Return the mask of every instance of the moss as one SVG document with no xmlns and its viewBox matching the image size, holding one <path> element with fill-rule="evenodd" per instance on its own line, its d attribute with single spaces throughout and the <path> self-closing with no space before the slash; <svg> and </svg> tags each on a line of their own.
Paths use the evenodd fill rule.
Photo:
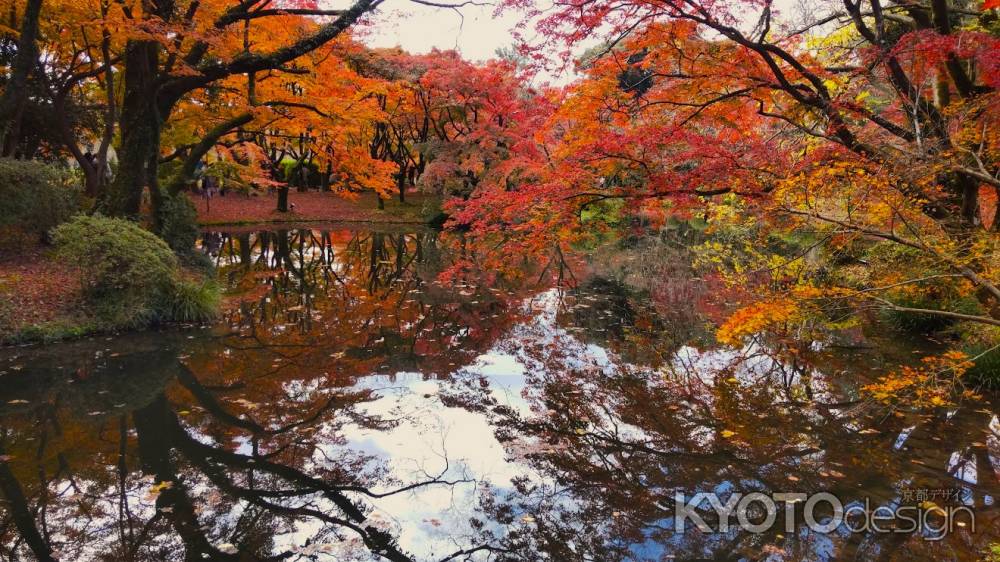
<svg viewBox="0 0 1000 562">
<path fill-rule="evenodd" d="M 1 340 L 0 343 L 7 344 L 49 343 L 82 337 L 103 331 L 99 325 L 91 321 L 80 321 L 68 319 L 62 319 L 54 321 L 27 326 Z"/>
</svg>

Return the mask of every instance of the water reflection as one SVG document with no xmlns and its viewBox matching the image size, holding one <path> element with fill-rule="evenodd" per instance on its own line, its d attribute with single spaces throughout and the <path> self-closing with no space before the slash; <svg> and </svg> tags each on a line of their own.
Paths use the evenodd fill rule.
<svg viewBox="0 0 1000 562">
<path fill-rule="evenodd" d="M 700 330 L 659 313 L 644 295 L 613 279 L 592 275 L 574 288 L 539 287 L 537 271 L 518 280 L 468 267 L 477 252 L 467 240 L 435 232 L 301 229 L 212 233 L 202 240 L 228 290 L 226 319 L 215 327 L 2 351 L 0 366 L 5 381 L 0 408 L 1 559 L 78 560 L 650 560 L 703 558 L 792 560 L 875 559 L 973 559 L 998 535 L 995 502 L 1000 426 L 990 410 L 968 408 L 927 416 L 888 417 L 858 401 L 853 385 L 890 350 L 809 347 L 791 349 L 763 340 L 740 350 L 713 350 L 699 343 Z M 874 506 L 905 502 L 904 489 L 957 489 L 977 513 L 976 533 L 965 527 L 937 542 L 906 534 L 810 533 L 798 514 L 787 532 L 782 513 L 773 529 L 757 535 L 732 528 L 727 533 L 675 532 L 671 505 L 674 492 L 831 491 L 846 502 L 870 499 Z M 460 262 L 462 274 L 442 283 L 440 274 Z"/>
</svg>

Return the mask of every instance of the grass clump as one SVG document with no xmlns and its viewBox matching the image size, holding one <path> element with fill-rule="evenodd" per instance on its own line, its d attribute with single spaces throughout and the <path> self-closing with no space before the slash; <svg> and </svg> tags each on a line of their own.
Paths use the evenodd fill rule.
<svg viewBox="0 0 1000 562">
<path fill-rule="evenodd" d="M 169 317 L 173 322 L 196 323 L 201 323 L 210 321 L 216 318 L 221 304 L 221 290 L 218 284 L 210 279 L 203 282 L 181 279 L 171 285 L 159 307 L 165 317 Z"/>
</svg>

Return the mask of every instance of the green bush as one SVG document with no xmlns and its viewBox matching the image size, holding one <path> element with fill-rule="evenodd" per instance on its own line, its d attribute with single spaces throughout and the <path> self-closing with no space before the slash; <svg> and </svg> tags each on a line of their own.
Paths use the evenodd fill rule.
<svg viewBox="0 0 1000 562">
<path fill-rule="evenodd" d="M 192 202 L 185 195 L 179 195 L 168 198 L 160 208 L 160 235 L 174 252 L 182 256 L 193 252 L 199 232 L 197 222 L 197 212 Z"/>
<path fill-rule="evenodd" d="M 80 268 L 86 302 L 94 315 L 107 328 L 138 328 L 159 322 L 178 321 L 183 322 L 204 320 L 211 317 L 219 303 L 217 287 L 213 284 L 198 285 L 182 278 L 178 260 L 166 242 L 131 221 L 98 216 L 78 216 L 53 230 L 58 257 Z"/>
<path fill-rule="evenodd" d="M 966 373 L 966 377 L 976 383 L 991 388 L 1000 388 L 1000 329 L 975 326 L 973 334 L 967 331 L 958 333 L 957 337 L 963 340 L 962 352 L 972 359 L 974 364 Z"/>
<path fill-rule="evenodd" d="M 184 265 L 193 267 L 208 272 L 212 270 L 212 262 L 205 254 L 198 252 L 195 248 L 199 232 L 196 209 L 192 201 L 182 193 L 167 200 L 161 207 L 159 217 L 159 235 L 168 245 L 180 259 Z"/>
<path fill-rule="evenodd" d="M 74 185 L 68 173 L 54 166 L 36 161 L 26 161 L 7 159 L 0 159 L 0 231 L 16 237 L 22 234 L 38 240 L 53 227 L 66 220 L 76 212 L 79 206 L 80 192 Z"/>
<path fill-rule="evenodd" d="M 53 230 L 53 238 L 60 257 L 81 268 L 84 277 L 85 289 L 89 294 L 100 297 L 119 296 L 123 293 L 148 293 L 155 289 L 165 288 L 177 271 L 178 263 L 174 254 L 164 241 L 135 223 L 127 220 L 95 216 L 80 215 Z"/>
<path fill-rule="evenodd" d="M 433 228 L 443 228 L 449 217 L 442 207 L 440 198 L 427 196 L 421 203 L 420 216 L 421 220 Z"/>
<path fill-rule="evenodd" d="M 947 291 L 934 291 L 926 294 L 901 296 L 890 298 L 896 305 L 909 308 L 916 308 L 932 310 L 943 310 L 967 314 L 979 314 L 979 305 L 974 299 L 967 297 L 959 297 Z M 882 320 L 897 330 L 913 334 L 933 334 L 949 328 L 956 323 L 955 319 L 932 314 L 908 312 L 885 308 L 880 313 Z"/>
</svg>

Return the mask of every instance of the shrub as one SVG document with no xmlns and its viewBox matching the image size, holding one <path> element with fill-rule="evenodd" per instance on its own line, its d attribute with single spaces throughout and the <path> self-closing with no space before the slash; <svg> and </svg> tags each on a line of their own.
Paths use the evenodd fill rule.
<svg viewBox="0 0 1000 562">
<path fill-rule="evenodd" d="M 425 197 L 421 204 L 420 215 L 421 220 L 433 228 L 442 228 L 450 216 L 442 210 L 441 200 L 436 197 Z"/>
<path fill-rule="evenodd" d="M 196 321 L 211 318 L 219 302 L 217 286 L 208 283 L 199 285 L 181 278 L 178 260 L 166 243 L 134 222 L 98 216 L 78 216 L 53 230 L 58 256 L 80 268 L 86 303 L 105 328 L 138 328 L 165 321 Z"/>
<path fill-rule="evenodd" d="M 970 297 L 961 297 L 949 291 L 931 291 L 927 293 L 892 296 L 891 300 L 896 304 L 903 307 L 936 310 L 945 310 L 968 314 L 975 314 L 980 313 L 978 303 Z M 897 330 L 913 334 L 933 334 L 949 328 L 955 324 L 956 320 L 946 317 L 932 314 L 908 312 L 885 308 L 880 313 L 882 320 Z"/>
<path fill-rule="evenodd" d="M 182 256 L 192 252 L 198 237 L 197 212 L 193 204 L 186 196 L 179 195 L 167 199 L 161 207 L 160 212 L 160 235 L 174 252 Z"/>
<path fill-rule="evenodd" d="M 90 295 L 102 297 L 124 293 L 147 293 L 156 288 L 164 288 L 176 272 L 178 264 L 176 257 L 164 241 L 135 223 L 127 220 L 103 217 L 99 215 L 89 216 L 80 215 L 53 230 L 53 237 L 58 249 L 58 255 L 80 268 L 84 276 L 84 288 Z"/>
<path fill-rule="evenodd" d="M 197 212 L 193 202 L 187 197 L 183 195 L 177 195 L 167 200 L 161 207 L 159 217 L 160 235 L 184 264 L 201 270 L 208 271 L 212 270 L 212 261 L 204 254 L 196 251 L 195 247 L 199 233 L 197 221 Z"/>
<path fill-rule="evenodd" d="M 74 186 L 69 174 L 53 166 L 36 161 L 24 161 L 0 158 L 0 231 L 6 233 L 3 239 L 25 235 L 37 241 L 54 226 L 66 220 L 78 210 L 80 193 Z"/>
</svg>

